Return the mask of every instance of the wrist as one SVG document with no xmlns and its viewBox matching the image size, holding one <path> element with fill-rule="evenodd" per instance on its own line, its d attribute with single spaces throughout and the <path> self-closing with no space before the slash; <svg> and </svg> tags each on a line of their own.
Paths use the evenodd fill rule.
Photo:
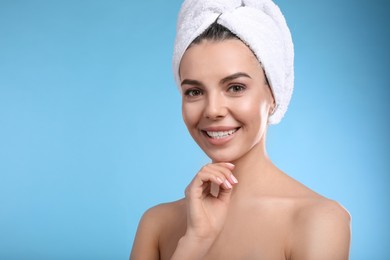
<svg viewBox="0 0 390 260">
<path fill-rule="evenodd" d="M 186 234 L 182 237 L 179 239 L 177 247 L 171 259 L 172 260 L 194 260 L 203 259 L 211 247 L 215 239 L 197 237 Z"/>
</svg>

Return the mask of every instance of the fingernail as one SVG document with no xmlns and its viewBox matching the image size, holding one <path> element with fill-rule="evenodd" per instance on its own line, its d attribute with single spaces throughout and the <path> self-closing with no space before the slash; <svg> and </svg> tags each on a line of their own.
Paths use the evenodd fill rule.
<svg viewBox="0 0 390 260">
<path fill-rule="evenodd" d="M 224 163 L 227 165 L 231 167 L 232 168 L 236 167 L 235 166 L 234 164 L 230 163 Z"/>
<path fill-rule="evenodd" d="M 224 182 L 226 186 L 230 189 L 232 188 L 232 186 L 226 179 L 225 182 Z"/>
<path fill-rule="evenodd" d="M 219 184 L 222 184 L 223 182 L 223 180 L 221 178 L 217 177 L 216 178 Z"/>
<path fill-rule="evenodd" d="M 238 182 L 238 180 L 234 177 L 236 176 L 232 175 L 230 177 L 233 182 L 233 183 L 237 184 Z"/>
</svg>

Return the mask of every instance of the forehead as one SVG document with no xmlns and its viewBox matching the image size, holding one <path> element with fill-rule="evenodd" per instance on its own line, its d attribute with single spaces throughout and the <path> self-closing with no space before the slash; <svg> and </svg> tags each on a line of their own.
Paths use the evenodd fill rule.
<svg viewBox="0 0 390 260">
<path fill-rule="evenodd" d="M 186 77 L 193 78 L 200 78 L 212 75 L 213 76 L 221 77 L 241 71 L 243 72 L 254 73 L 262 72 L 262 70 L 259 62 L 251 50 L 241 41 L 237 39 L 229 39 L 227 40 L 219 41 L 203 40 L 201 43 L 192 45 L 184 54 L 180 64 L 180 78 Z"/>
</svg>

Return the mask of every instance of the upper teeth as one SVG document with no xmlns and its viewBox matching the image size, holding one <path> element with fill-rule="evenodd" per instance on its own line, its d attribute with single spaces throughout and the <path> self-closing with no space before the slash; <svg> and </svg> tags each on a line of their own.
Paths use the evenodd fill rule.
<svg viewBox="0 0 390 260">
<path fill-rule="evenodd" d="M 236 129 L 231 129 L 233 130 L 223 131 L 206 131 L 206 132 L 210 137 L 220 139 L 218 138 L 223 138 L 228 136 L 232 134 L 238 130 Z"/>
</svg>

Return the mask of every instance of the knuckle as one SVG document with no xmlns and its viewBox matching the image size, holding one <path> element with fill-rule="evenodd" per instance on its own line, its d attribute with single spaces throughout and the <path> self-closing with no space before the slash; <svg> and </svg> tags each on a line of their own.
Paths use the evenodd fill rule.
<svg viewBox="0 0 390 260">
<path fill-rule="evenodd" d="M 203 166 L 200 170 L 200 172 L 208 171 L 210 168 L 210 164 L 207 164 Z"/>
<path fill-rule="evenodd" d="M 187 186 L 184 192 L 185 196 L 186 197 L 190 197 L 190 192 L 191 194 L 190 190 L 190 186 Z"/>
</svg>

